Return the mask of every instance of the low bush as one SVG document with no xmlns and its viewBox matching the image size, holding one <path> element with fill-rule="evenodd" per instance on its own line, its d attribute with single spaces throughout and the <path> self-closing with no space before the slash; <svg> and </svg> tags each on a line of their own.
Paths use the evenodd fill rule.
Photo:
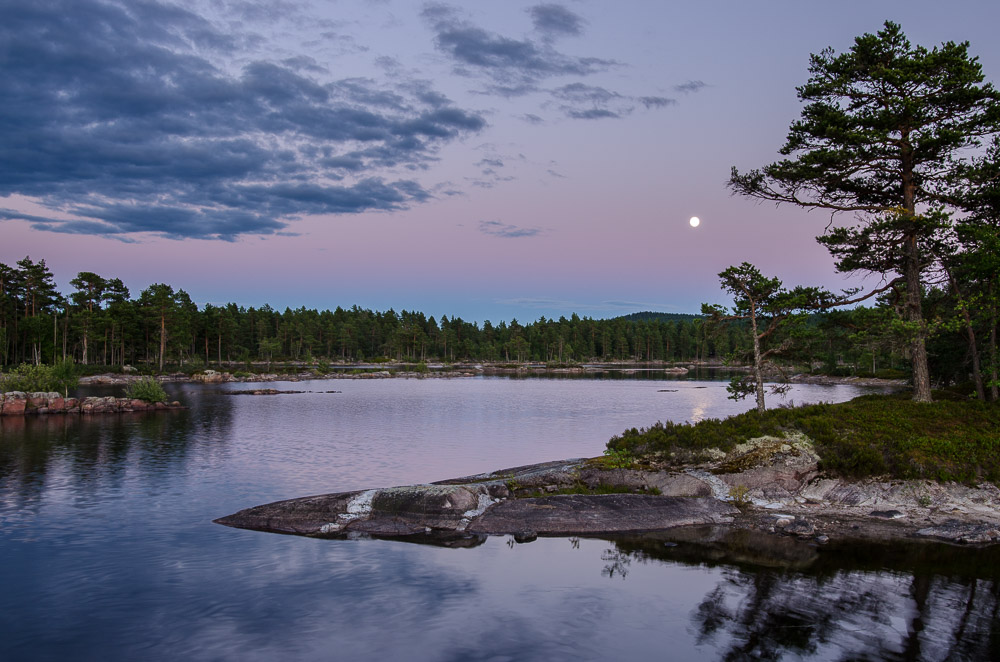
<svg viewBox="0 0 1000 662">
<path fill-rule="evenodd" d="M 161 384 L 153 377 L 146 376 L 129 383 L 126 389 L 126 397 L 135 400 L 139 400 L 151 403 L 162 402 L 166 402 L 168 397 Z"/>
<path fill-rule="evenodd" d="M 890 368 L 885 369 L 880 369 L 875 372 L 875 377 L 882 379 L 908 379 L 910 375 L 906 371 Z"/>
<path fill-rule="evenodd" d="M 723 420 L 711 419 L 694 424 L 657 423 L 648 428 L 627 430 L 608 441 L 608 449 L 667 464 L 685 462 L 698 452 L 713 448 L 726 452 L 747 439 L 768 435 L 781 436 L 790 432 L 802 433 L 813 440 L 822 470 L 849 477 L 885 475 L 900 479 L 923 478 L 974 483 L 984 480 L 1000 484 L 1000 405 L 950 398 L 943 392 L 934 403 L 917 403 L 909 399 L 909 394 L 863 396 L 845 403 L 773 409 L 762 414 L 752 411 Z"/>
</svg>

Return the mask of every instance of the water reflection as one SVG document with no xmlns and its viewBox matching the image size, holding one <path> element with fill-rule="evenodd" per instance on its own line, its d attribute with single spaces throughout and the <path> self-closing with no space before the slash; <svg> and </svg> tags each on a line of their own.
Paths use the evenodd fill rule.
<svg viewBox="0 0 1000 662">
<path fill-rule="evenodd" d="M 693 609 L 690 617 L 698 645 L 708 645 L 717 650 L 718 659 L 779 659 L 787 656 L 828 658 L 831 648 L 839 659 L 934 660 L 983 660 L 1000 658 L 1000 548 L 969 549 L 933 543 L 881 543 L 842 541 L 819 547 L 792 539 L 754 532 L 693 528 L 673 533 L 619 540 L 602 554 L 604 576 L 625 578 L 632 562 L 678 564 L 721 569 L 721 578 Z"/>
<path fill-rule="evenodd" d="M 727 538 L 715 530 L 627 540 L 492 538 L 469 550 L 379 541 L 327 541 L 238 530 L 211 524 L 212 519 L 251 505 L 309 494 L 435 480 L 556 458 L 598 455 L 608 437 L 630 426 L 687 418 L 696 404 L 716 418 L 746 409 L 726 399 L 722 383 L 593 380 L 343 380 L 309 387 L 343 393 L 229 397 L 196 385 L 168 385 L 171 395 L 192 407 L 187 411 L 93 416 L 0 418 L 0 660 L 44 659 L 159 660 L 449 660 L 736 659 L 759 656 L 831 659 L 1000 658 L 997 654 L 997 555 L 990 551 L 923 546 L 911 551 L 851 545 L 815 548 L 786 538 Z M 843 400 L 859 390 L 805 385 L 795 400 Z"/>
<path fill-rule="evenodd" d="M 192 453 L 208 445 L 211 452 L 219 452 L 227 442 L 231 425 L 231 409 L 212 401 L 193 397 L 190 410 L 89 415 L 9 416 L 0 418 L 0 495 L 7 507 L 30 510 L 47 496 L 66 495 L 78 504 L 98 503 L 101 494 L 122 489 L 127 480 L 146 482 L 150 487 L 184 471 Z M 10 516 L 12 512 L 5 508 L 0 514 Z"/>
</svg>

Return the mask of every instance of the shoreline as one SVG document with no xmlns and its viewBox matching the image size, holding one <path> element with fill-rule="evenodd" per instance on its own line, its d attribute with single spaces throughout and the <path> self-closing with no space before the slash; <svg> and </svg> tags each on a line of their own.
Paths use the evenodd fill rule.
<svg viewBox="0 0 1000 662">
<path fill-rule="evenodd" d="M 642 372 L 662 372 L 672 375 L 685 375 L 696 369 L 723 370 L 735 370 L 727 366 L 689 364 L 685 366 L 645 364 L 599 363 L 568 367 L 551 367 L 529 364 L 513 367 L 507 364 L 496 365 L 480 364 L 457 364 L 446 369 L 437 364 L 431 364 L 427 371 L 405 370 L 413 364 L 391 364 L 387 368 L 376 364 L 318 374 L 314 371 L 303 371 L 295 374 L 281 373 L 252 373 L 246 374 L 208 370 L 193 374 L 175 373 L 153 376 L 162 383 L 202 383 L 206 384 L 237 383 L 295 382 L 331 379 L 446 379 L 482 376 L 599 374 L 610 371 L 631 374 Z M 789 383 L 903 388 L 908 385 L 907 380 L 854 377 L 839 377 L 798 373 L 788 378 Z M 79 385 L 126 385 L 141 378 L 138 374 L 103 373 L 79 378 Z"/>
<path fill-rule="evenodd" d="M 576 459 L 528 465 L 426 484 L 334 493 L 291 499 L 248 508 L 213 521 L 236 528 L 337 539 L 377 538 L 457 547 L 479 546 L 491 535 L 512 535 L 523 542 L 539 537 L 631 535 L 672 531 L 697 526 L 756 531 L 820 544 L 843 539 L 929 541 L 983 547 L 1000 543 L 1000 488 L 990 483 L 973 486 L 924 480 L 903 481 L 878 478 L 851 480 L 821 475 L 816 466 L 817 458 L 800 439 L 788 444 L 765 438 L 742 453 L 762 458 L 761 447 L 774 451 L 763 460 L 736 473 L 722 473 L 722 466 L 735 458 L 672 470 L 610 469 L 603 466 L 604 458 Z"/>
<path fill-rule="evenodd" d="M 57 392 L 29 392 L 11 391 L 0 394 L 0 416 L 6 417 L 15 416 L 91 414 L 161 411 L 187 409 L 179 402 L 150 402 L 124 397 L 109 397 L 93 396 L 81 398 L 69 398 Z"/>
</svg>

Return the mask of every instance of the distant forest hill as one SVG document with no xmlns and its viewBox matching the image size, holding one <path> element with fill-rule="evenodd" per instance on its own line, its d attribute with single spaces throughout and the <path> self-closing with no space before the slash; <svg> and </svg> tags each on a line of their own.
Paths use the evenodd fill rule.
<svg viewBox="0 0 1000 662">
<path fill-rule="evenodd" d="M 643 311 L 621 316 L 618 319 L 635 322 L 644 321 L 674 321 L 689 322 L 698 319 L 704 319 L 706 316 L 695 314 Z"/>
<path fill-rule="evenodd" d="M 53 363 L 69 359 L 78 364 L 108 366 L 145 365 L 163 370 L 169 365 L 187 369 L 263 361 L 480 361 L 527 362 L 652 361 L 675 362 L 720 361 L 729 356 L 744 357 L 751 343 L 745 324 L 713 325 L 699 315 L 647 312 L 601 320 L 577 316 L 538 320 L 525 324 L 516 321 L 480 324 L 442 315 L 438 320 L 419 311 L 374 311 L 357 306 L 324 310 L 240 306 L 236 304 L 197 306 L 185 291 L 158 282 L 133 297 L 121 280 L 83 271 L 70 281 L 71 292 L 62 295 L 44 261 L 33 262 L 28 256 L 11 267 L 0 263 L 0 365 Z M 802 364 L 853 365 L 877 369 L 901 364 L 902 350 L 877 338 L 856 342 L 857 329 L 863 324 L 862 314 L 853 312 L 825 315 L 796 334 L 794 351 L 782 359 Z"/>
</svg>

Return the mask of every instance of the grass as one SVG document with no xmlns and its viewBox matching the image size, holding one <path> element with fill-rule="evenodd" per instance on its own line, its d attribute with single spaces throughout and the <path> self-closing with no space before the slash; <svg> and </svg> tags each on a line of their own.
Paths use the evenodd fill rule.
<svg viewBox="0 0 1000 662">
<path fill-rule="evenodd" d="M 657 423 L 649 428 L 628 430 L 608 441 L 608 449 L 617 453 L 627 452 L 658 464 L 682 464 L 703 457 L 711 447 L 726 452 L 747 439 L 764 436 L 780 436 L 789 432 L 800 432 L 811 439 L 820 458 L 820 469 L 836 475 L 851 477 L 886 476 L 903 479 L 921 478 L 958 481 L 970 484 L 987 481 L 1000 485 L 1000 408 L 998 404 L 952 399 L 942 392 L 935 403 L 915 403 L 905 394 L 863 396 L 845 403 L 773 409 L 761 415 L 753 411 L 722 420 L 712 419 L 693 424 Z"/>
</svg>

